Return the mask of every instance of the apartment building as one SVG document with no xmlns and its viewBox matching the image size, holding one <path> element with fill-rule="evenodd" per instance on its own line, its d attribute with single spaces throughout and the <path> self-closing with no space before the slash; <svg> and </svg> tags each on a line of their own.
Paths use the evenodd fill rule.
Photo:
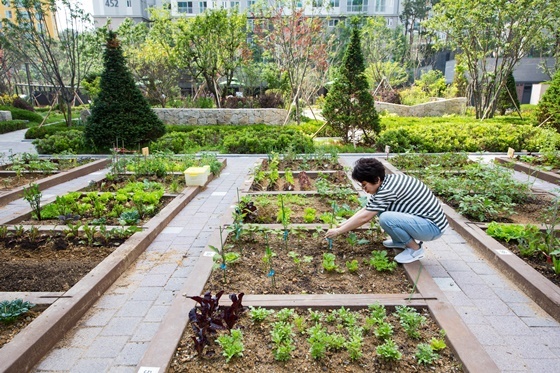
<svg viewBox="0 0 560 373">
<path fill-rule="evenodd" d="M 148 7 L 155 6 L 168 6 L 173 17 L 184 17 L 195 16 L 208 9 L 219 8 L 237 8 L 241 11 L 250 13 L 256 2 L 255 0 L 206 1 L 153 0 L 93 0 L 93 16 L 97 26 L 104 25 L 109 17 L 114 26 L 118 26 L 127 16 L 137 22 L 144 22 L 149 21 Z M 341 20 L 356 15 L 384 16 L 389 27 L 396 27 L 399 22 L 399 15 L 401 11 L 401 0 L 296 0 L 299 7 L 304 7 L 307 15 L 327 18 L 329 26 L 334 27 Z"/>
<path fill-rule="evenodd" d="M 107 20 L 111 18 L 111 23 L 114 27 L 118 27 L 124 19 L 129 18 L 136 22 L 149 22 L 149 16 L 148 9 L 151 7 L 161 7 L 164 3 L 169 4 L 169 1 L 161 0 L 91 0 L 93 4 L 93 18 L 96 27 L 100 27 L 106 24 Z"/>
<path fill-rule="evenodd" d="M 16 7 L 21 6 L 23 1 L 19 0 L 1 0 L 0 5 L 0 19 L 7 19 L 15 23 L 16 21 Z M 56 28 L 55 16 L 47 12 L 42 16 L 45 17 L 45 24 L 38 24 L 37 27 L 46 28 L 51 36 L 56 37 L 57 33 Z"/>
</svg>

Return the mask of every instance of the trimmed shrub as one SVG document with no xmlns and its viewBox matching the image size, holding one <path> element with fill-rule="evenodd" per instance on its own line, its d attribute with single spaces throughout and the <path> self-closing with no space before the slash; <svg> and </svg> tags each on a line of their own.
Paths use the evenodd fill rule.
<svg viewBox="0 0 560 373">
<path fill-rule="evenodd" d="M 52 135 L 48 135 L 43 139 L 37 139 L 33 140 L 33 143 L 36 147 L 38 153 L 43 154 L 57 154 L 66 151 L 66 152 L 75 154 L 82 153 L 85 147 L 84 136 L 82 131 L 72 129 L 70 130 Z"/>
<path fill-rule="evenodd" d="M 104 56 L 104 70 L 101 76 L 100 91 L 91 108 L 91 114 L 88 118 L 85 131 L 86 139 L 100 150 L 106 150 L 114 145 L 118 138 L 118 147 L 123 145 L 128 148 L 134 148 L 139 144 L 143 144 L 161 137 L 165 132 L 165 126 L 151 109 L 143 95 L 137 87 L 131 74 L 127 67 L 120 42 L 114 32 L 109 31 Z"/>
<path fill-rule="evenodd" d="M 276 92 L 267 92 L 258 96 L 259 103 L 259 107 L 262 108 L 284 108 L 284 104 L 285 104 L 284 100 L 281 94 Z"/>
<path fill-rule="evenodd" d="M 40 123 L 42 122 L 43 118 L 41 115 L 27 110 L 21 109 L 11 106 L 4 105 L 0 105 L 0 110 L 5 111 L 10 111 L 12 115 L 12 120 L 27 120 L 31 122 Z"/>
<path fill-rule="evenodd" d="M 84 126 L 75 125 L 71 127 L 67 127 L 66 123 L 58 123 L 56 124 L 39 126 L 35 126 L 28 129 L 25 134 L 25 139 L 40 139 L 44 138 L 49 135 L 52 135 L 70 130 L 75 130 L 84 131 Z"/>
<path fill-rule="evenodd" d="M 260 131 L 253 128 L 244 128 L 234 134 L 230 134 L 225 137 L 223 143 L 223 148 L 227 153 L 246 154 L 266 154 L 273 151 L 278 152 L 284 152 L 290 149 L 294 152 L 299 153 L 313 152 L 313 142 L 311 138 L 294 129 L 274 128 L 269 127 L 267 131 Z"/>
<path fill-rule="evenodd" d="M 0 133 L 6 133 L 23 129 L 27 128 L 28 124 L 28 122 L 23 120 L 12 120 L 8 121 L 1 121 L 0 124 Z"/>
</svg>

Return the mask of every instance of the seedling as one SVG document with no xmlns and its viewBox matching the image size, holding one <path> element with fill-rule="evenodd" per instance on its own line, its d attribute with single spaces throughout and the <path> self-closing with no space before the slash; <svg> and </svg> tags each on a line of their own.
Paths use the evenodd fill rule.
<svg viewBox="0 0 560 373">
<path fill-rule="evenodd" d="M 274 310 L 264 308 L 260 307 L 256 307 L 250 306 L 250 310 L 249 313 L 251 318 L 253 322 L 261 322 L 265 320 L 268 316 L 273 314 Z"/>
<path fill-rule="evenodd" d="M 382 305 L 378 303 L 374 303 L 376 304 L 369 305 L 368 308 L 370 311 L 370 317 L 375 320 L 377 324 L 378 324 L 382 323 L 385 319 L 387 315 L 385 306 Z"/>
<path fill-rule="evenodd" d="M 447 346 L 443 338 L 439 339 L 439 338 L 432 337 L 430 341 L 430 345 L 433 351 L 439 351 L 445 349 Z"/>
<path fill-rule="evenodd" d="M 409 337 L 416 339 L 420 338 L 419 327 L 426 323 L 426 317 L 418 313 L 414 308 L 405 306 L 396 306 L 396 310 L 395 314 L 399 319 L 401 325 L 406 332 Z"/>
<path fill-rule="evenodd" d="M 375 268 L 378 272 L 387 271 L 391 272 L 397 267 L 397 263 L 388 259 L 387 255 L 387 250 L 383 250 L 379 251 L 375 250 L 371 253 L 370 261 L 369 259 L 369 265 Z"/>
<path fill-rule="evenodd" d="M 234 357 L 238 357 L 243 356 L 244 347 L 243 342 L 243 335 L 241 331 L 242 330 L 234 329 L 230 331 L 230 335 L 222 335 L 217 338 L 216 342 L 221 346 L 223 350 L 223 354 L 226 358 L 226 364 Z"/>
<path fill-rule="evenodd" d="M 214 268 L 220 268 L 223 272 L 223 281 L 224 285 L 227 281 L 226 276 L 227 265 L 236 262 L 240 257 L 240 253 L 230 252 L 226 253 L 224 246 L 223 235 L 223 229 L 220 225 L 219 229 L 220 237 L 220 242 L 221 246 L 219 249 L 214 246 L 210 245 L 209 246 L 210 249 L 215 252 L 213 259 L 215 263 Z"/>
<path fill-rule="evenodd" d="M 288 308 L 283 308 L 276 313 L 276 317 L 278 321 L 287 323 L 294 317 L 295 313 L 294 309 Z"/>
<path fill-rule="evenodd" d="M 421 343 L 417 345 L 417 350 L 415 354 L 415 356 L 417 360 L 420 364 L 428 365 L 433 364 L 433 362 L 439 358 L 439 354 L 435 352 L 430 344 L 422 343 Z"/>
<path fill-rule="evenodd" d="M 0 322 L 4 324 L 9 324 L 13 322 L 20 316 L 26 313 L 35 306 L 35 305 L 27 301 L 23 301 L 22 299 L 16 299 L 11 301 L 7 301 L 7 300 L 0 302 Z"/>
<path fill-rule="evenodd" d="M 362 328 L 354 328 L 351 330 L 349 330 L 350 334 L 350 338 L 344 345 L 348 352 L 351 360 L 356 360 L 363 356 L 362 350 L 363 342 Z"/>
<path fill-rule="evenodd" d="M 392 339 L 388 339 L 384 344 L 377 346 L 376 351 L 380 358 L 386 361 L 397 361 L 401 359 L 403 355 L 399 351 L 398 347 Z"/>
<path fill-rule="evenodd" d="M 288 255 L 293 261 L 297 268 L 299 272 L 302 272 L 301 265 L 303 263 L 309 263 L 313 260 L 313 256 L 303 256 L 303 258 L 300 257 L 299 254 L 294 251 L 289 251 Z"/>
<path fill-rule="evenodd" d="M 276 255 L 268 245 L 267 245 L 265 249 L 265 253 L 262 259 L 263 263 L 264 263 L 266 268 L 267 268 L 267 275 L 271 280 L 271 285 L 276 288 L 275 277 L 275 270 L 273 269 L 273 265 L 272 260 Z"/>
<path fill-rule="evenodd" d="M 357 245 L 361 245 L 369 243 L 369 240 L 365 239 L 358 239 L 358 237 L 356 233 L 355 232 L 351 232 L 347 235 L 346 240 L 350 246 L 351 244 L 352 249 L 354 249 Z"/>
<path fill-rule="evenodd" d="M 289 208 L 286 207 L 284 203 L 284 199 L 283 195 L 280 195 L 280 200 L 281 208 L 279 212 L 278 213 L 278 219 L 281 223 L 283 227 L 283 239 L 285 246 L 286 251 L 288 249 L 288 245 L 289 229 L 288 229 L 290 217 L 291 212 Z"/>
<path fill-rule="evenodd" d="M 40 192 L 38 184 L 32 183 L 34 184 L 30 184 L 28 188 L 23 187 L 23 199 L 27 201 L 39 221 L 41 220 L 41 201 L 42 193 Z"/>
<path fill-rule="evenodd" d="M 346 261 L 346 267 L 349 273 L 355 273 L 358 271 L 359 267 L 358 261 L 355 259 L 351 261 Z"/>
<path fill-rule="evenodd" d="M 382 321 L 374 331 L 374 335 L 378 338 L 382 340 L 386 340 L 392 336 L 393 334 L 393 326 L 389 323 Z"/>
<path fill-rule="evenodd" d="M 286 361 L 291 359 L 291 353 L 295 350 L 295 346 L 293 346 L 293 339 L 294 335 L 291 324 L 284 322 L 279 321 L 272 324 L 272 328 L 271 333 L 272 340 L 276 346 L 274 353 L 275 360 L 282 361 Z"/>
<path fill-rule="evenodd" d="M 304 212 L 303 219 L 305 223 L 309 224 L 314 222 L 316 218 L 316 209 L 315 209 L 311 207 L 306 207 L 304 210 Z"/>
<path fill-rule="evenodd" d="M 328 272 L 332 272 L 335 271 L 339 273 L 343 273 L 342 272 L 338 267 L 335 262 L 336 257 L 334 254 L 330 253 L 324 253 L 323 256 L 323 260 L 322 264 L 324 269 Z"/>
</svg>

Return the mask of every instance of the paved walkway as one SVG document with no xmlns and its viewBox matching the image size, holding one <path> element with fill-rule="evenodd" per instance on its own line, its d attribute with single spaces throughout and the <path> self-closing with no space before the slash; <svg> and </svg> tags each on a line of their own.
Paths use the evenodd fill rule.
<svg viewBox="0 0 560 373">
<path fill-rule="evenodd" d="M 34 372 L 136 372 L 136 367 L 169 308 L 195 264 L 209 237 L 219 225 L 222 215 L 235 200 L 237 187 L 241 186 L 257 158 L 243 157 L 228 157 L 228 167 L 172 221 L 140 257 L 110 288 L 86 314 L 72 331 L 35 367 Z M 455 230 L 449 229 L 440 239 L 429 243 L 426 257 L 421 261 L 466 323 L 503 372 L 557 372 L 560 365 L 560 325 L 523 294 L 517 287 L 477 254 Z M 358 155 L 341 156 L 347 164 L 353 164 Z M 60 189 L 44 191 L 45 196 L 60 193 Z M 57 188 L 75 188 L 75 184 L 65 184 Z M 80 178 L 70 183 L 86 182 L 86 178 Z M 11 207 L 17 209 L 18 200 Z M 0 134 L 0 147 L 3 142 Z"/>
</svg>

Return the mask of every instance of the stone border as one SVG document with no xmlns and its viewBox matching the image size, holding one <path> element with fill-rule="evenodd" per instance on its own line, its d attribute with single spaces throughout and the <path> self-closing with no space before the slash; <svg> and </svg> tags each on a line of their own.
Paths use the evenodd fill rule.
<svg viewBox="0 0 560 373">
<path fill-rule="evenodd" d="M 56 174 L 47 177 L 43 179 L 38 180 L 34 183 L 38 185 L 40 190 L 44 190 L 51 187 L 74 179 L 105 168 L 112 160 L 107 158 L 91 162 L 81 166 L 65 171 L 61 171 Z M 21 186 L 13 189 L 5 194 L 0 195 L 0 207 L 20 198 L 22 198 L 24 186 Z"/>
<path fill-rule="evenodd" d="M 111 285 L 114 281 L 120 277 L 124 272 L 150 244 L 167 225 L 204 187 L 188 187 L 154 217 L 144 225 L 146 229 L 133 235 L 70 289 L 54 301 L 52 297 L 60 293 L 49 293 L 46 304 L 52 303 L 46 310 L 7 344 L 0 349 L 0 360 L 2 364 L 2 371 L 8 373 L 12 372 L 16 373 L 30 371 L 80 319 Z M 0 293 L 0 297 L 7 296 L 14 293 Z M 44 296 L 43 292 L 39 297 L 31 298 L 36 301 Z M 206 184 L 214 179 L 211 174 Z M 222 170 L 226 165 L 228 160 L 224 160 Z"/>
<path fill-rule="evenodd" d="M 419 262 L 404 265 L 407 275 L 413 284 L 417 278 L 417 293 L 409 294 L 333 294 L 265 295 L 245 295 L 244 300 L 245 305 L 281 307 L 293 307 L 306 308 L 310 307 L 325 308 L 345 305 L 354 308 L 362 308 L 377 301 L 389 306 L 404 304 L 428 309 L 438 325 L 445 330 L 450 347 L 463 365 L 466 372 L 498 372 L 499 369 L 464 323 L 459 315 L 448 302 L 444 294 Z M 173 301 L 170 309 L 148 347 L 137 368 L 138 373 L 167 371 L 172 361 L 175 351 L 188 324 L 188 313 L 197 303 L 183 295 L 197 295 L 201 293 L 211 273 L 213 265 L 213 258 L 205 253 L 209 250 L 204 250 L 199 257 L 194 269 L 177 297 Z M 220 247 L 227 237 L 220 238 L 219 231 L 214 231 L 206 246 Z M 233 223 L 232 214 L 225 214 L 221 226 Z M 244 183 L 243 190 L 248 189 L 254 180 L 250 177 Z M 234 205 L 230 209 L 233 213 Z"/>
<path fill-rule="evenodd" d="M 545 181 L 553 184 L 560 185 L 560 175 L 556 173 L 540 170 L 529 165 L 529 164 L 518 162 L 512 159 L 508 158 L 497 157 L 495 160 L 500 163 L 508 166 L 512 166 L 514 170 L 524 173 L 528 175 Z"/>
<path fill-rule="evenodd" d="M 483 257 L 494 265 L 511 280 L 530 298 L 553 318 L 560 323 L 560 288 L 553 283 L 504 246 L 494 239 L 486 234 L 484 230 L 479 227 L 477 223 L 470 221 L 455 211 L 450 206 L 443 204 L 444 211 L 447 216 L 451 227 L 455 230 L 473 246 Z M 402 173 L 389 163 L 384 161 L 385 167 L 393 173 Z"/>
</svg>

